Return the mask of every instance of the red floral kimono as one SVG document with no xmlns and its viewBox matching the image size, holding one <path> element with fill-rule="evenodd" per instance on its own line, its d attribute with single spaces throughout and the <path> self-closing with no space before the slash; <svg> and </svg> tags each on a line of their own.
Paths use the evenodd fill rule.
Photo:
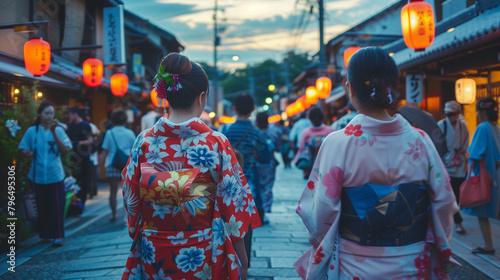
<svg viewBox="0 0 500 280">
<path fill-rule="evenodd" d="M 154 127 L 141 133 L 134 143 L 129 161 L 122 173 L 122 181 L 124 204 L 128 214 L 129 234 L 134 240 L 122 279 L 239 279 L 239 261 L 232 243 L 243 238 L 248 231 L 259 226 L 260 222 L 251 192 L 229 142 L 225 136 L 208 128 L 200 119 L 195 118 L 180 124 L 175 124 L 162 117 Z"/>
</svg>

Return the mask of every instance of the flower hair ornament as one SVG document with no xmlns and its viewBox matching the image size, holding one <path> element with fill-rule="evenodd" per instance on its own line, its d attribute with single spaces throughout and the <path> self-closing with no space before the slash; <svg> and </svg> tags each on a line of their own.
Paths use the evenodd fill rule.
<svg viewBox="0 0 500 280">
<path fill-rule="evenodd" d="M 6 121 L 6 127 L 9 128 L 10 134 L 11 132 L 12 137 L 15 137 L 17 132 L 17 131 L 21 129 L 18 125 L 18 124 L 17 120 L 16 120 L 11 119 Z"/>
<path fill-rule="evenodd" d="M 182 87 L 179 81 L 179 74 L 165 73 L 165 66 L 163 65 L 159 67 L 159 72 L 155 76 L 153 80 L 155 81 L 155 89 L 157 96 L 158 102 L 160 107 L 165 107 L 164 104 L 166 104 L 167 91 L 171 91 L 175 92 L 182 88 Z"/>
</svg>

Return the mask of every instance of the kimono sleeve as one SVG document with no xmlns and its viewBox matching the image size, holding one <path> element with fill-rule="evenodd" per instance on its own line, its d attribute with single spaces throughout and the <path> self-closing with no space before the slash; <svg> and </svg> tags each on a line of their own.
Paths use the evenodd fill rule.
<svg viewBox="0 0 500 280">
<path fill-rule="evenodd" d="M 322 241 L 327 232 L 338 223 L 341 205 L 340 200 L 344 176 L 342 158 L 338 151 L 335 136 L 339 137 L 341 135 L 330 134 L 321 146 L 313 166 L 311 173 L 298 204 L 297 213 L 303 221 L 309 232 L 309 241 L 313 247 L 317 247 Z"/>
<path fill-rule="evenodd" d="M 140 187 L 139 183 L 141 177 L 140 162 L 144 160 L 142 149 L 143 143 L 143 137 L 146 131 L 144 131 L 136 139 L 132 148 L 131 154 L 127 163 L 121 174 L 122 180 L 122 185 L 124 206 L 126 210 L 128 221 L 129 235 L 134 238 L 141 221 L 140 220 L 142 205 L 140 198 Z"/>
<path fill-rule="evenodd" d="M 225 137 L 222 137 L 224 142 L 219 153 L 221 165 L 220 166 L 221 171 L 218 179 L 217 186 L 216 196 L 218 208 L 220 212 L 228 234 L 233 242 L 243 238 L 247 232 L 260 226 L 261 223 L 251 191 L 246 179 L 229 142 Z"/>
<path fill-rule="evenodd" d="M 454 226 L 453 215 L 459 210 L 455 198 L 446 169 L 438 153 L 429 136 L 425 134 L 422 141 L 427 152 L 428 165 L 428 183 L 430 199 L 430 218 L 426 241 L 435 246 L 431 246 L 432 255 L 431 264 L 433 271 L 449 272 L 452 263 L 458 264 L 451 256 L 451 248 L 449 242 L 452 236 Z"/>
</svg>

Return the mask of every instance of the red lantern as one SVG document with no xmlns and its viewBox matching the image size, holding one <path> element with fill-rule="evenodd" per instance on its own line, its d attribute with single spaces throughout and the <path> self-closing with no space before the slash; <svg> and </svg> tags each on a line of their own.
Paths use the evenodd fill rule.
<svg viewBox="0 0 500 280">
<path fill-rule="evenodd" d="M 35 76 L 40 76 L 48 72 L 50 67 L 51 53 L 50 48 L 50 44 L 40 38 L 32 39 L 24 44 L 24 54 L 25 64 L 26 70 Z"/>
<path fill-rule="evenodd" d="M 435 35 L 435 29 L 434 14 L 432 5 L 422 0 L 410 0 L 410 2 L 403 7 L 401 13 L 401 22 L 404 41 L 407 46 L 418 51 L 422 51 L 433 43 Z"/>
<path fill-rule="evenodd" d="M 234 123 L 236 120 L 236 118 L 228 116 L 221 116 L 219 119 L 219 123 L 227 124 L 228 123 Z"/>
<path fill-rule="evenodd" d="M 112 94 L 118 97 L 120 97 L 126 94 L 127 93 L 129 80 L 127 75 L 122 73 L 117 73 L 113 75 L 112 76 L 110 80 L 111 84 L 111 88 Z"/>
<path fill-rule="evenodd" d="M 327 77 L 321 77 L 316 80 L 316 88 L 318 92 L 320 100 L 321 99 L 326 99 L 330 94 L 332 86 L 331 80 Z"/>
<path fill-rule="evenodd" d="M 307 86 L 305 97 L 306 95 L 306 101 L 309 105 L 309 107 L 312 105 L 316 104 L 318 101 L 319 94 L 315 86 L 309 86 L 308 88 Z"/>
<path fill-rule="evenodd" d="M 351 47 L 350 47 L 345 50 L 344 51 L 343 58 L 344 56 L 344 64 L 347 70 L 348 63 L 350 59 L 357 51 L 361 49 L 361 47 L 357 46 L 353 46 Z"/>
<path fill-rule="evenodd" d="M 102 81 L 103 71 L 103 65 L 102 61 L 96 58 L 88 58 L 83 64 L 83 76 L 85 84 L 90 87 L 96 87 L 100 85 Z"/>
<path fill-rule="evenodd" d="M 273 115 L 268 117 L 268 123 L 275 123 L 280 121 L 281 120 L 281 116 L 277 114 L 278 115 Z"/>
</svg>

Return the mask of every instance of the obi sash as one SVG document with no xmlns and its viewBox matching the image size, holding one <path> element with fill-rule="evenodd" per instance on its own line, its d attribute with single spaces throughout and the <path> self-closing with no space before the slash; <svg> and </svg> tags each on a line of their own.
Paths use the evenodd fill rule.
<svg viewBox="0 0 500 280">
<path fill-rule="evenodd" d="M 430 203 L 429 195 L 426 186 L 410 183 L 393 186 L 377 185 L 368 183 L 361 187 L 349 188 L 343 188 L 341 198 L 340 234 L 342 238 L 367 246 L 402 246 L 411 244 L 425 240 L 427 231 L 428 221 L 428 214 Z"/>
</svg>

